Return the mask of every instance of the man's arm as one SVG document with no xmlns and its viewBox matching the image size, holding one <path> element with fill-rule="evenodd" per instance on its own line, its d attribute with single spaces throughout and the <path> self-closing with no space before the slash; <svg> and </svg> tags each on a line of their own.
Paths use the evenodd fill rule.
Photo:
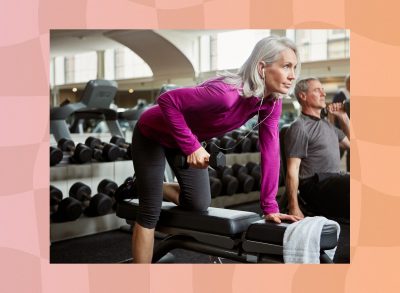
<svg viewBox="0 0 400 293">
<path fill-rule="evenodd" d="M 350 120 L 347 114 L 344 110 L 344 108 L 343 104 L 339 103 L 335 103 L 328 106 L 328 111 L 332 116 L 336 117 L 339 122 L 340 127 L 346 136 L 339 144 L 341 148 L 346 149 L 350 149 L 350 144 L 349 140 L 350 136 L 350 130 L 349 123 L 350 125 Z"/>
<path fill-rule="evenodd" d="M 287 163 L 286 186 L 286 194 L 288 198 L 288 210 L 289 210 L 288 214 L 297 216 L 301 218 L 305 218 L 299 207 L 298 200 L 299 173 L 299 171 L 301 160 L 300 158 L 287 158 Z"/>
<path fill-rule="evenodd" d="M 349 118 L 347 114 L 348 113 L 342 112 L 338 115 L 337 115 L 340 126 L 340 127 L 345 134 L 347 138 L 350 138 Z"/>
<path fill-rule="evenodd" d="M 349 123 L 349 119 L 347 113 L 344 112 L 337 116 L 338 118 L 339 123 L 342 130 L 345 133 L 346 137 L 341 141 L 339 143 L 340 148 L 346 150 L 350 149 L 350 142 L 349 140 L 350 136 Z"/>
<path fill-rule="evenodd" d="M 339 143 L 340 148 L 343 149 L 347 150 L 350 149 L 350 142 L 348 138 L 347 137 L 343 137 L 345 138 L 341 141 Z"/>
</svg>

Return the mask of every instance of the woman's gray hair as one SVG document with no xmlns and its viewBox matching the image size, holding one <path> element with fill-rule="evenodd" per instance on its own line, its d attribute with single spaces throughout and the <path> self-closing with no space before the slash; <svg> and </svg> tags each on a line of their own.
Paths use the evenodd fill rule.
<svg viewBox="0 0 400 293">
<path fill-rule="evenodd" d="M 267 64 L 271 64 L 278 60 L 281 52 L 287 49 L 292 49 L 296 55 L 298 63 L 295 71 L 296 77 L 299 76 L 300 70 L 300 62 L 297 48 L 294 42 L 285 37 L 274 36 L 270 36 L 260 40 L 255 46 L 251 54 L 246 61 L 241 67 L 237 73 L 225 72 L 218 75 L 223 77 L 223 81 L 236 87 L 241 95 L 247 98 L 254 96 L 260 98 L 264 96 L 265 88 L 265 82 L 260 76 L 258 69 L 259 62 L 263 61 Z M 293 82 L 288 94 L 292 93 L 295 83 Z M 277 98 L 283 95 L 275 93 L 272 95 Z"/>
</svg>

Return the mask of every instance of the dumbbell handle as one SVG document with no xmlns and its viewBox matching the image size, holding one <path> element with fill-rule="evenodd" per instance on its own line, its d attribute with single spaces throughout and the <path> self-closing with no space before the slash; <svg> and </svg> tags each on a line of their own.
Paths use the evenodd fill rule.
<svg viewBox="0 0 400 293">
<path fill-rule="evenodd" d="M 114 144 L 122 148 L 127 148 L 131 145 L 127 143 L 124 138 L 118 136 L 114 136 L 110 139 L 110 143 Z"/>
</svg>

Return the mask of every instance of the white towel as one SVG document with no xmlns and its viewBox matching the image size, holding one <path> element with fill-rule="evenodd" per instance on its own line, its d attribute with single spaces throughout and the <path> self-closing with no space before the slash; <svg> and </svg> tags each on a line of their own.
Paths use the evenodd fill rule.
<svg viewBox="0 0 400 293">
<path fill-rule="evenodd" d="M 340 231 L 340 227 L 338 223 L 321 216 L 317 216 L 315 217 L 307 217 L 297 222 L 290 224 L 285 230 L 283 242 L 283 255 L 285 263 L 320 263 L 320 242 L 322 230 L 325 224 L 326 226 L 334 225 L 337 229 L 337 237 L 339 237 Z M 325 251 L 325 252 L 332 260 L 336 250 L 336 247 L 333 249 Z"/>
</svg>

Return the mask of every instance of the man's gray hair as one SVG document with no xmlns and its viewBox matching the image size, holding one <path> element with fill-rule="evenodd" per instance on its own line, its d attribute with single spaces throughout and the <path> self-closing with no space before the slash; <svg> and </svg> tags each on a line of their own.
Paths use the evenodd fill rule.
<svg viewBox="0 0 400 293">
<path fill-rule="evenodd" d="M 319 79 L 314 77 L 309 77 L 307 78 L 301 79 L 296 83 L 294 91 L 295 96 L 299 103 L 301 102 L 299 95 L 302 92 L 307 92 L 309 88 L 309 81 L 319 81 Z"/>
</svg>

